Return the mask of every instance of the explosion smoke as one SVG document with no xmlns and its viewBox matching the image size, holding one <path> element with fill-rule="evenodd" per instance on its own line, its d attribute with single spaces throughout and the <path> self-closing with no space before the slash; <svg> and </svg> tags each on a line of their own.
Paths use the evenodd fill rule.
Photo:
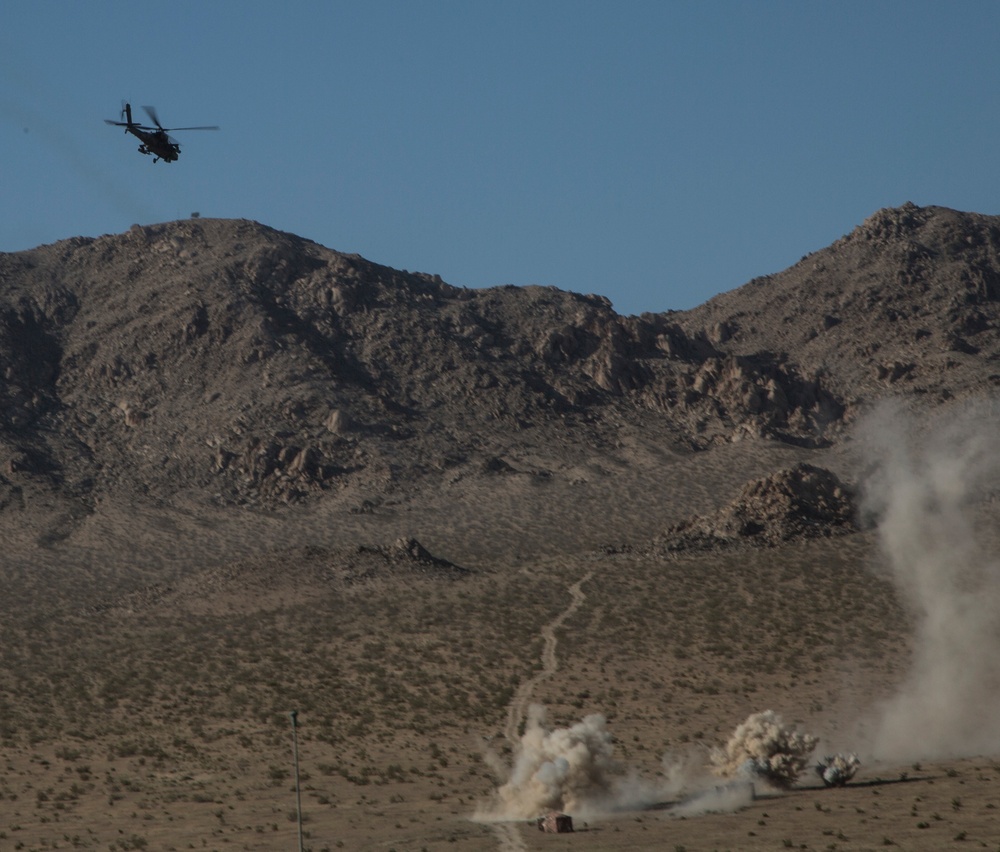
<svg viewBox="0 0 1000 852">
<path fill-rule="evenodd" d="M 755 777 L 763 778 L 775 787 L 786 789 L 792 786 L 805 766 L 817 742 L 817 738 L 807 734 L 798 733 L 793 727 L 786 725 L 778 714 L 771 710 L 752 714 L 736 729 L 723 749 L 714 749 L 711 758 L 717 775 L 733 779 Z"/>
<path fill-rule="evenodd" d="M 876 758 L 900 762 L 920 758 L 949 757 L 998 752 L 1000 743 L 1000 656 L 996 652 L 1000 629 L 1000 566 L 986 555 L 973 524 L 974 502 L 995 479 L 1000 458 L 996 452 L 997 420 L 995 410 L 978 413 L 970 407 L 957 416 L 952 411 L 945 426 L 932 425 L 919 434 L 917 425 L 896 408 L 883 407 L 868 421 L 868 442 L 878 468 L 866 485 L 866 504 L 877 520 L 879 537 L 898 591 L 916 620 L 913 665 L 898 693 L 882 707 L 874 726 L 872 750 Z"/>
<path fill-rule="evenodd" d="M 817 773 L 827 787 L 843 786 L 854 777 L 860 765 L 860 760 L 856 754 L 838 754 L 825 757 L 817 763 L 816 768 Z"/>
<path fill-rule="evenodd" d="M 490 814 L 479 814 L 483 818 L 531 819 L 552 810 L 573 813 L 600 806 L 613 796 L 613 774 L 616 768 L 611 735 L 607 730 L 605 718 L 599 714 L 588 715 L 580 722 L 568 728 L 549 728 L 546 724 L 544 706 L 530 705 L 526 729 L 516 750 L 514 764 L 507 781 L 498 790 L 495 805 Z"/>
<path fill-rule="evenodd" d="M 553 811 L 582 815 L 592 815 L 659 805 L 664 816 L 685 817 L 736 810 L 749 804 L 754 798 L 753 779 L 764 777 L 777 786 L 787 786 L 781 779 L 794 780 L 815 744 L 815 739 L 795 732 L 770 711 L 752 716 L 738 729 L 725 752 L 719 752 L 721 764 L 730 761 L 734 770 L 716 773 L 732 776 L 735 780 L 722 786 L 708 778 L 703 761 L 690 754 L 663 756 L 662 776 L 654 782 L 641 779 L 635 771 L 628 771 L 614 759 L 612 739 L 602 714 L 587 715 L 581 722 L 566 728 L 549 728 L 543 706 L 530 705 L 526 729 L 515 751 L 513 768 L 506 768 L 495 753 L 486 756 L 496 774 L 506 778 L 490 803 L 479 808 L 474 818 L 483 822 L 533 819 Z M 754 771 L 747 770 L 752 757 L 756 762 Z M 674 804 L 665 810 L 661 807 L 672 800 Z"/>
</svg>

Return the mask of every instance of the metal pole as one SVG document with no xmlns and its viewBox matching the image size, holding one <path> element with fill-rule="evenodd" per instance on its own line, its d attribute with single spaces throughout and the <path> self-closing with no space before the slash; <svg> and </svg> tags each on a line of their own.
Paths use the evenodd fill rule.
<svg viewBox="0 0 1000 852">
<path fill-rule="evenodd" d="M 303 837 L 303 827 L 298 750 L 297 739 L 297 721 L 298 711 L 293 709 L 290 713 L 293 737 L 293 746 L 296 796 L 296 805 L 298 836 L 298 852 L 304 852 Z"/>
</svg>

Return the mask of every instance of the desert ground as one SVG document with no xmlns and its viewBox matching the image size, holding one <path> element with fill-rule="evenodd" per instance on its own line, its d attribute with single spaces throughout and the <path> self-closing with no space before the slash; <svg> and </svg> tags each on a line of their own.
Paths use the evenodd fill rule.
<svg viewBox="0 0 1000 852">
<path fill-rule="evenodd" d="M 710 503 L 705 484 L 737 481 L 811 453 L 765 442 L 751 452 L 722 446 L 714 458 L 677 455 L 670 476 L 649 476 L 644 490 L 617 494 L 617 479 L 596 469 L 560 476 L 455 481 L 452 494 L 365 514 L 287 511 L 234 521 L 229 512 L 132 512 L 52 544 L 54 565 L 23 581 L 45 612 L 8 611 L 4 618 L 2 848 L 14 849 L 295 849 L 298 841 L 290 711 L 296 711 L 306 849 L 684 849 L 688 850 L 1000 848 L 1000 762 L 995 755 L 889 763 L 869 759 L 867 729 L 912 665 L 912 624 L 886 574 L 873 531 L 763 548 L 667 554 L 619 546 L 645 512 L 650 533 L 691 507 Z M 544 707 L 549 728 L 572 727 L 591 714 L 602 714 L 613 740 L 612 794 L 577 813 L 574 834 L 544 835 L 528 820 L 496 813 L 498 791 L 534 705 Z M 789 791 L 756 784 L 755 797 L 716 795 L 728 781 L 710 775 L 708 757 L 749 714 L 767 709 L 821 740 L 815 752 L 858 751 L 863 767 L 845 787 L 827 789 L 809 768 Z M 52 579 L 55 564 L 97 541 L 119 543 L 118 561 L 99 566 L 105 581 L 62 592 Z M 109 579 L 145 548 L 161 552 L 172 541 L 179 572 L 162 582 L 109 596 Z M 410 533 L 450 566 L 361 558 L 338 540 L 394 541 Z M 213 540 L 248 554 L 222 567 L 199 568 L 196 553 Z M 280 533 L 282 541 L 310 540 L 310 548 L 262 548 Z M 651 459 L 633 448 L 619 451 L 647 470 Z"/>
</svg>

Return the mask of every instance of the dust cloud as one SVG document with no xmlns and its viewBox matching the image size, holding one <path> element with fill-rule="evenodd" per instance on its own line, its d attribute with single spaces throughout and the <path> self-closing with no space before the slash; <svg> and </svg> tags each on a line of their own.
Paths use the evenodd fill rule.
<svg viewBox="0 0 1000 852">
<path fill-rule="evenodd" d="M 816 771 L 826 787 L 844 786 L 853 778 L 861 764 L 860 759 L 856 753 L 843 754 L 839 752 L 838 754 L 825 756 L 816 764 Z"/>
<path fill-rule="evenodd" d="M 547 723 L 545 707 L 533 704 L 529 709 L 524 733 L 515 749 L 512 766 L 507 768 L 496 754 L 486 756 L 492 769 L 503 781 L 490 801 L 479 808 L 473 818 L 482 822 L 534 819 L 548 812 L 559 811 L 586 818 L 617 812 L 655 808 L 666 817 L 683 817 L 738 810 L 753 801 L 754 789 L 748 778 L 729 779 L 722 785 L 710 776 L 702 754 L 665 755 L 663 759 L 661 777 L 649 780 L 640 777 L 636 771 L 622 764 L 615 758 L 613 740 L 604 716 L 595 713 L 568 727 L 552 727 Z"/>
<path fill-rule="evenodd" d="M 614 757 L 612 738 L 603 715 L 593 713 L 571 727 L 553 728 L 547 724 L 545 708 L 538 704 L 529 706 L 525 731 L 515 750 L 513 767 L 506 774 L 508 779 L 498 788 L 494 801 L 477 813 L 478 819 L 531 819 L 549 811 L 564 811 L 576 814 L 607 810 L 620 803 L 620 769 Z M 498 760 L 494 758 L 494 771 L 505 772 Z"/>
<path fill-rule="evenodd" d="M 861 434 L 872 471 L 865 484 L 865 509 L 876 522 L 879 541 L 898 593 L 914 619 L 915 631 L 912 665 L 896 695 L 879 707 L 871 728 L 871 753 L 876 759 L 895 762 L 1000 752 L 1000 654 L 996 653 L 1000 636 L 1000 564 L 987 550 L 982 528 L 976 524 L 976 511 L 995 484 L 1000 467 L 998 407 L 972 405 L 937 420 L 919 422 L 896 405 L 886 405 L 870 416 Z"/>
<path fill-rule="evenodd" d="M 747 807 L 754 801 L 755 793 L 753 783 L 744 781 L 717 786 L 686 798 L 670 809 L 666 814 L 676 818 L 686 818 L 721 813 L 731 813 Z"/>
<path fill-rule="evenodd" d="M 772 710 L 752 714 L 738 726 L 724 748 L 714 750 L 711 756 L 716 773 L 724 778 L 752 780 L 759 778 L 780 789 L 790 788 L 806 766 L 817 742 L 817 737 L 796 731 L 793 727 L 785 724 L 780 716 Z"/>
</svg>

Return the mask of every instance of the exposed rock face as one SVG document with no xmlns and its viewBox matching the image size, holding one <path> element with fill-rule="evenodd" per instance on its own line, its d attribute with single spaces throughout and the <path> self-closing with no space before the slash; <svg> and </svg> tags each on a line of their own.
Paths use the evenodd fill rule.
<svg viewBox="0 0 1000 852">
<path fill-rule="evenodd" d="M 105 497 L 169 499 L 179 491 L 201 493 L 216 504 L 269 507 L 340 496 L 359 504 L 469 464 L 490 476 L 512 435 L 541 447 L 577 441 L 593 446 L 616 445 L 631 429 L 673 447 L 696 448 L 761 437 L 814 448 L 836 443 L 860 408 L 882 395 L 908 392 L 939 403 L 1000 385 L 1000 351 L 1000 219 L 909 205 L 877 213 L 848 236 L 781 274 L 758 279 L 693 311 L 621 317 L 606 299 L 538 287 L 465 290 L 428 275 L 393 270 L 248 221 L 198 219 L 151 226 L 97 239 L 77 238 L 0 258 L 0 505 L 11 507 L 39 488 L 91 505 Z"/>
<path fill-rule="evenodd" d="M 856 506 L 849 491 L 830 470 L 800 463 L 795 468 L 780 471 L 765 478 L 748 483 L 732 502 L 711 515 L 696 517 L 668 529 L 657 543 L 657 548 L 666 551 L 709 549 L 747 544 L 773 546 L 792 539 L 821 537 L 855 531 Z"/>
<path fill-rule="evenodd" d="M 440 576 L 460 577 L 469 573 L 466 569 L 455 565 L 450 561 L 434 556 L 414 538 L 402 538 L 387 546 L 368 547 L 364 546 L 358 548 L 354 557 L 346 561 L 353 570 L 360 564 L 371 564 L 377 566 L 366 573 L 363 572 L 351 579 L 363 579 L 378 573 L 378 568 L 395 571 L 401 568 L 419 574 L 432 574 Z"/>
<path fill-rule="evenodd" d="M 819 446 L 828 442 L 845 410 L 844 404 L 825 388 L 821 374 L 806 379 L 794 369 L 769 358 L 752 356 L 711 356 L 705 359 L 677 391 L 676 405 L 680 412 L 687 415 L 693 432 L 716 441 L 738 440 L 747 437 L 774 437 L 807 446 Z"/>
<path fill-rule="evenodd" d="M 862 403 L 889 394 L 918 394 L 931 404 L 988 390 L 1000 383 L 1000 372 L 986 366 L 1000 352 L 997 331 L 1000 326 L 1000 217 L 906 204 L 899 208 L 879 210 L 846 236 L 782 272 L 754 280 L 676 318 L 687 335 L 708 334 L 723 326 L 726 335 L 715 335 L 717 349 L 728 354 L 781 353 L 805 375 L 823 374 L 825 388 L 853 412 Z"/>
</svg>

